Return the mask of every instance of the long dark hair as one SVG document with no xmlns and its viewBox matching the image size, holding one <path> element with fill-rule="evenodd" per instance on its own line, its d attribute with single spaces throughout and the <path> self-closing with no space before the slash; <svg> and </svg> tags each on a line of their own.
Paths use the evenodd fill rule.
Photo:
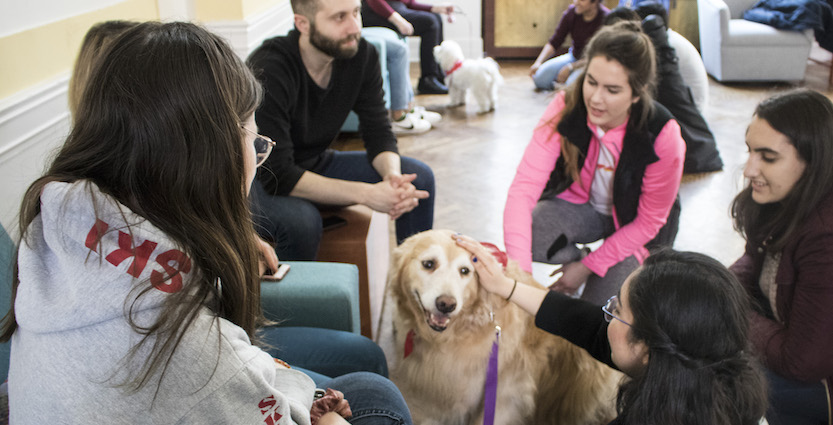
<svg viewBox="0 0 833 425">
<path fill-rule="evenodd" d="M 649 349 L 649 360 L 643 373 L 621 387 L 617 407 L 626 424 L 728 425 L 757 424 L 765 412 L 767 404 L 766 382 L 761 368 L 751 353 L 747 335 L 749 306 L 746 294 L 734 275 L 716 260 L 698 253 L 665 250 L 652 255 L 630 280 L 628 298 L 633 317 L 629 340 L 643 342 Z"/>
<path fill-rule="evenodd" d="M 116 37 L 128 29 L 137 26 L 137 22 L 117 20 L 111 20 L 98 23 L 92 26 L 85 35 L 78 54 L 69 83 L 68 97 L 70 113 L 74 117 L 83 92 L 95 64 Z"/>
<path fill-rule="evenodd" d="M 594 58 L 599 56 L 619 62 L 628 73 L 628 80 L 633 96 L 638 96 L 639 100 L 632 105 L 628 126 L 628 131 L 643 131 L 654 109 L 652 95 L 656 81 L 656 68 L 655 51 L 651 40 L 642 30 L 639 22 L 622 21 L 609 26 L 602 27 L 589 42 L 583 56 L 589 62 Z M 579 78 L 566 90 L 564 110 L 552 124 L 556 129 L 561 118 L 570 114 L 577 109 L 581 110 L 584 117 L 587 113 L 583 95 L 583 83 L 586 77 L 587 66 L 585 66 Z M 571 142 L 562 136 L 561 153 L 565 159 L 566 171 L 578 182 L 578 148 Z"/>
<path fill-rule="evenodd" d="M 808 89 L 799 89 L 776 95 L 758 104 L 754 115 L 766 121 L 772 128 L 786 136 L 806 165 L 804 172 L 784 199 L 772 204 L 758 204 L 752 198 L 752 190 L 749 185 L 734 198 L 731 208 L 735 229 L 747 238 L 759 243 L 769 239 L 765 247 L 772 252 L 780 251 L 810 214 L 815 211 L 822 201 L 833 193 L 833 103 L 824 95 Z"/>
<path fill-rule="evenodd" d="M 221 38 L 194 24 L 149 22 L 136 25 L 117 38 L 94 69 L 77 109 L 74 127 L 45 175 L 34 182 L 26 192 L 20 212 L 21 243 L 26 243 L 26 229 L 40 212 L 40 193 L 47 183 L 85 181 L 96 185 L 106 196 L 110 196 L 150 222 L 188 254 L 197 270 L 187 289 L 168 295 L 156 322 L 144 327 L 136 322 L 135 300 L 152 290 L 151 282 L 141 282 L 137 291 L 124 302 L 127 318 L 134 330 L 144 335 L 140 343 L 132 348 L 128 359 L 150 350 L 149 357 L 139 359 L 144 366 L 121 385 L 137 391 L 155 376 L 162 377 L 186 329 L 192 324 L 202 308 L 207 307 L 218 316 L 237 324 L 252 337 L 261 314 L 258 274 L 258 255 L 246 191 L 242 122 L 254 112 L 262 97 L 261 87 L 244 64 Z M 9 340 L 17 327 L 13 308 L 4 320 L 1 340 Z M 13 295 L 19 283 L 15 277 Z"/>
</svg>

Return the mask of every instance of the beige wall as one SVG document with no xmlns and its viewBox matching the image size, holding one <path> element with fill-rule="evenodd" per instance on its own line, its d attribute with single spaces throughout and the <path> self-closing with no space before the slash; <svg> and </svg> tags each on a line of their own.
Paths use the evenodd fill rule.
<svg viewBox="0 0 833 425">
<path fill-rule="evenodd" d="M 158 19 L 156 0 L 127 0 L 118 4 L 92 12 L 86 13 L 0 38 L 0 100 L 17 92 L 67 72 L 73 65 L 81 41 L 88 28 L 96 22 L 110 19 L 143 20 Z"/>
</svg>

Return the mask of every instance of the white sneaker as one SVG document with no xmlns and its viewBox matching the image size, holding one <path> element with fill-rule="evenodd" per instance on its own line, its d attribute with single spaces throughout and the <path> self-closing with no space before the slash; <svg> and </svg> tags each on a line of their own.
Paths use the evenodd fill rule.
<svg viewBox="0 0 833 425">
<path fill-rule="evenodd" d="M 391 124 L 393 132 L 396 134 L 420 134 L 429 131 L 432 127 L 431 123 L 426 120 L 420 118 L 416 115 L 411 113 L 406 113 L 401 120 L 392 120 Z"/>
<path fill-rule="evenodd" d="M 413 114 L 422 119 L 429 122 L 432 126 L 438 123 L 442 120 L 442 115 L 438 113 L 431 111 L 426 110 L 423 106 L 415 106 L 410 113 Z"/>
</svg>

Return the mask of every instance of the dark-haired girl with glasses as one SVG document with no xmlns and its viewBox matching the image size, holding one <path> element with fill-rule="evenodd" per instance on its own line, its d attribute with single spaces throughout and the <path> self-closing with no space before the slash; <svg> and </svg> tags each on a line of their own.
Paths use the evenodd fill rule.
<svg viewBox="0 0 833 425">
<path fill-rule="evenodd" d="M 610 424 L 667 425 L 757 425 L 764 414 L 767 406 L 765 376 L 749 349 L 748 330 L 749 303 L 743 289 L 734 276 L 716 260 L 701 254 L 688 252 L 662 251 L 647 258 L 642 266 L 632 273 L 620 288 L 619 294 L 610 298 L 600 312 L 597 305 L 553 291 L 518 283 L 504 275 L 502 267 L 480 244 L 465 236 L 455 236 L 458 244 L 473 254 L 472 261 L 482 287 L 515 303 L 534 316 L 536 325 L 546 331 L 562 337 L 584 349 L 596 359 L 627 374 L 631 378 L 621 384 L 617 400 L 618 417 Z"/>
<path fill-rule="evenodd" d="M 754 312 L 751 316 L 751 340 L 766 368 L 771 390 L 771 410 L 766 416 L 771 425 L 813 425 L 833 423 L 833 403 L 830 398 L 833 374 L 833 104 L 825 95 L 806 89 L 777 94 L 759 104 L 745 135 L 749 156 L 743 172 L 749 185 L 734 198 L 732 209 L 735 227 L 746 239 L 745 254 L 730 267 L 753 299 Z"/>
</svg>

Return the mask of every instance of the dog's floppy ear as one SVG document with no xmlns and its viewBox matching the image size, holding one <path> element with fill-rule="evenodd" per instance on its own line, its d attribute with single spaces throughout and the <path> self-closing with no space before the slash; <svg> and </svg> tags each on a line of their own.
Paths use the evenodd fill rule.
<svg viewBox="0 0 833 425">
<path fill-rule="evenodd" d="M 413 241 L 405 240 L 402 244 L 395 248 L 391 253 L 390 267 L 388 271 L 387 282 L 387 286 L 394 296 L 402 291 L 394 290 L 394 286 L 399 286 L 403 284 L 403 276 L 406 258 L 409 256 L 406 254 L 412 250 Z"/>
</svg>

